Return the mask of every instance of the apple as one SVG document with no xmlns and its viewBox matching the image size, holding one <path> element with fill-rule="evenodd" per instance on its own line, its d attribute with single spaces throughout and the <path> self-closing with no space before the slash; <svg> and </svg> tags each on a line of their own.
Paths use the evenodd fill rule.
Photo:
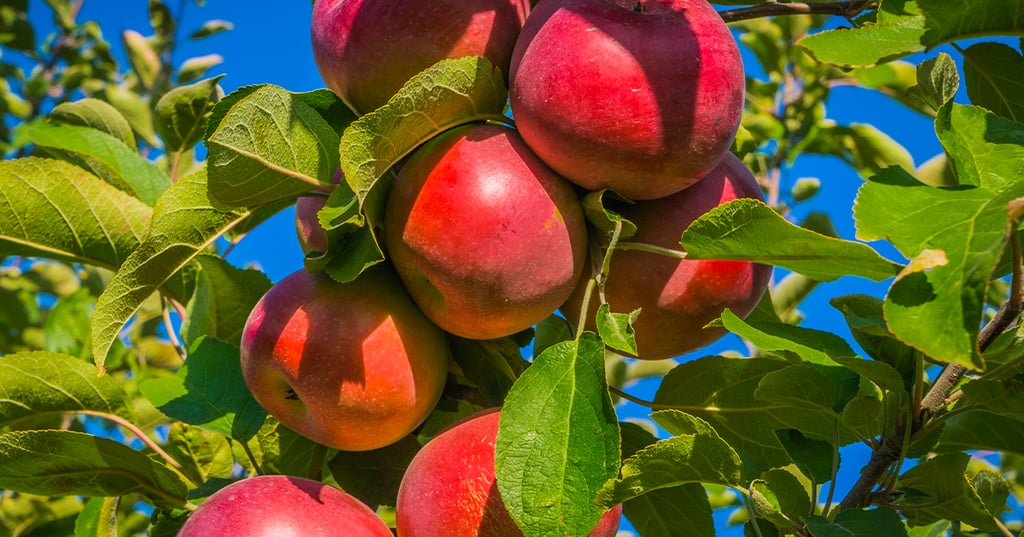
<svg viewBox="0 0 1024 537">
<path fill-rule="evenodd" d="M 413 76 L 441 60 L 466 56 L 482 56 L 501 69 L 506 81 L 513 46 L 529 11 L 529 0 L 317 0 L 313 6 L 311 35 L 314 58 L 325 84 L 358 113 L 366 113 L 380 107 Z"/>
<path fill-rule="evenodd" d="M 415 456 L 407 469 L 399 488 L 396 510 L 396 524 L 399 537 L 522 537 L 523 533 L 518 528 L 505 508 L 495 481 L 495 446 L 501 409 L 489 409 L 469 416 L 431 439 Z M 616 534 L 621 517 L 621 505 L 604 513 L 595 529 L 590 533 L 590 537 L 611 537 Z"/>
<path fill-rule="evenodd" d="M 325 206 L 331 191 L 326 189 L 316 189 L 309 195 L 299 197 L 296 202 L 295 209 L 296 232 L 300 246 L 304 254 L 309 254 L 315 252 L 325 252 L 328 247 L 327 235 L 319 220 L 318 212 Z M 339 167 L 333 175 L 333 182 L 336 186 L 344 179 L 344 175 Z"/>
<path fill-rule="evenodd" d="M 356 498 L 331 486 L 309 479 L 279 475 L 264 475 L 239 480 L 215 492 L 194 511 L 180 530 L 176 537 L 203 537 L 220 536 L 243 537 L 321 537 L 340 535 L 348 537 L 393 537 L 385 522 Z"/>
<path fill-rule="evenodd" d="M 416 303 L 431 320 L 452 334 L 473 339 L 497 338 L 523 330 L 552 314 L 570 294 L 584 267 L 587 240 L 586 227 L 576 190 L 537 159 L 513 129 L 494 124 L 473 124 L 446 131 L 415 151 L 399 171 L 388 196 L 384 220 L 384 238 L 390 258 Z"/>
<path fill-rule="evenodd" d="M 747 316 L 761 299 L 770 281 L 771 267 L 744 261 L 704 260 L 682 260 L 658 254 L 634 250 L 618 250 L 613 253 L 605 288 L 606 299 L 612 312 L 626 313 L 642 309 L 634 325 L 639 359 L 658 359 L 676 356 L 702 347 L 725 335 L 724 328 L 703 328 L 706 324 L 719 317 L 726 307 L 739 316 Z M 637 225 L 637 233 L 627 241 L 678 250 L 680 237 L 689 224 L 716 206 L 738 198 L 764 199 L 760 187 L 751 173 L 737 157 L 729 153 L 713 170 L 692 187 L 667 197 L 613 208 Z M 572 324 L 578 323 L 586 282 L 584 278 L 561 311 Z M 595 292 L 589 310 L 587 328 L 593 330 L 598 302 Z"/>
<path fill-rule="evenodd" d="M 531 14 L 517 42 L 512 59 L 510 85 L 511 110 L 523 139 L 546 163 L 565 178 L 591 191 L 609 187 L 631 199 L 656 199 L 681 190 L 708 173 L 727 152 L 739 126 L 744 100 L 744 72 L 738 47 L 718 13 L 704 0 L 568 0 L 541 2 Z"/>
<path fill-rule="evenodd" d="M 323 273 L 312 274 L 300 269 L 277 283 L 259 300 L 247 319 L 242 336 L 241 361 L 244 380 L 258 403 L 285 425 L 312 440 L 345 451 L 365 451 L 389 445 L 407 435 L 424 420 L 439 400 L 447 375 L 448 348 L 446 336 L 415 307 L 392 270 L 383 264 L 371 268 L 351 283 L 339 284 Z"/>
</svg>

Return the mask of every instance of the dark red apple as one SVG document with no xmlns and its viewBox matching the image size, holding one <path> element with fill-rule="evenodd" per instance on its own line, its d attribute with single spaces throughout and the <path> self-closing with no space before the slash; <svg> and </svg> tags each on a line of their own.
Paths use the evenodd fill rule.
<svg viewBox="0 0 1024 537">
<path fill-rule="evenodd" d="M 327 234 L 320 223 L 318 213 L 325 205 L 331 190 L 323 189 L 317 189 L 309 195 L 299 197 L 296 202 L 295 209 L 296 231 L 300 247 L 305 255 L 314 252 L 325 252 L 328 247 Z M 337 185 L 345 178 L 340 168 L 335 171 L 332 182 Z"/>
<path fill-rule="evenodd" d="M 475 124 L 446 131 L 414 152 L 399 172 L 387 200 L 384 235 L 388 253 L 413 298 L 430 319 L 449 332 L 470 339 L 498 338 L 527 328 L 551 314 L 568 297 L 582 271 L 586 251 L 586 227 L 576 192 L 571 185 L 538 160 L 512 129 L 499 125 Z"/>
<path fill-rule="evenodd" d="M 511 110 L 524 140 L 543 160 L 564 177 L 589 190 L 611 188 L 630 199 L 654 199 L 678 192 L 709 172 L 726 153 L 738 129 L 744 101 L 744 72 L 738 47 L 718 13 L 704 0 L 564 0 L 541 2 L 531 14 L 516 45 L 510 73 Z"/>
<path fill-rule="evenodd" d="M 702 328 L 709 322 L 719 317 L 726 307 L 741 317 L 750 313 L 764 294 L 770 281 L 771 267 L 744 261 L 682 260 L 643 251 L 619 250 L 613 253 L 609 274 L 605 286 L 606 298 L 613 312 L 628 313 L 640 307 L 641 312 L 634 326 L 639 359 L 658 359 L 672 357 L 703 347 L 726 334 L 723 328 Z M 738 198 L 764 198 L 755 178 L 739 159 L 729 153 L 714 170 L 689 189 L 664 198 L 614 208 L 637 225 L 637 232 L 629 241 L 678 250 L 681 233 L 697 218 L 717 206 Z M 577 324 L 583 299 L 584 279 L 561 311 L 572 324 Z M 588 329 L 594 330 L 594 315 L 598 306 L 596 293 L 589 307 Z"/>
<path fill-rule="evenodd" d="M 317 481 L 295 477 L 276 475 L 268 475 L 247 478 L 233 483 L 215 492 L 193 512 L 176 537 L 324 537 L 342 535 L 349 537 L 392 537 L 390 529 L 374 512 L 351 495 Z"/>
<path fill-rule="evenodd" d="M 325 84 L 358 113 L 366 113 L 380 107 L 413 76 L 442 59 L 468 56 L 482 56 L 501 69 L 506 81 L 513 47 L 529 10 L 529 0 L 316 0 L 312 16 L 312 46 L 315 60 Z"/>
<path fill-rule="evenodd" d="M 241 346 L 241 360 L 244 379 L 257 401 L 283 424 L 324 445 L 348 451 L 362 451 L 384 447 L 406 436 L 425 419 L 440 398 L 447 374 L 448 348 L 445 335 L 418 310 L 389 266 L 374 266 L 351 283 L 339 284 L 324 274 L 311 274 L 301 269 L 275 284 L 254 307 L 244 327 Z"/>
<path fill-rule="evenodd" d="M 399 537 L 522 537 L 523 533 L 517 527 L 505 508 L 495 481 L 495 446 L 500 416 L 500 409 L 491 409 L 470 416 L 431 439 L 416 455 L 406 471 L 400 486 L 397 503 L 397 529 Z M 621 505 L 604 514 L 589 537 L 611 537 L 616 534 L 621 516 Z"/>
</svg>

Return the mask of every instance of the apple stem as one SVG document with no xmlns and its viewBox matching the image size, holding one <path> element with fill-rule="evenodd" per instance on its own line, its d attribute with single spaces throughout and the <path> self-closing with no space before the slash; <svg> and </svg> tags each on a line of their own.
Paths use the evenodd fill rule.
<svg viewBox="0 0 1024 537">
<path fill-rule="evenodd" d="M 623 225 L 622 219 L 614 220 L 614 225 L 600 265 L 594 267 L 593 275 L 588 281 L 584 292 L 578 324 L 576 328 L 575 341 L 579 341 L 585 328 L 588 318 L 590 304 L 595 286 L 597 286 L 601 303 L 606 303 L 604 289 L 610 267 L 612 253 L 618 247 Z"/>
<path fill-rule="evenodd" d="M 263 475 L 263 471 L 256 459 L 254 454 L 246 441 L 239 441 L 243 450 L 248 458 L 251 465 L 252 465 L 254 472 L 258 475 Z"/>
</svg>

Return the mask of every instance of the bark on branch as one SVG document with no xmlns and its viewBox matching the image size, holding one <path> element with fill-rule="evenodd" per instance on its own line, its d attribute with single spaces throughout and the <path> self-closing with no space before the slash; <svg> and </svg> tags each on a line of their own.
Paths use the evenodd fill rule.
<svg viewBox="0 0 1024 537">
<path fill-rule="evenodd" d="M 840 16 L 847 18 L 852 18 L 864 11 L 877 8 L 879 3 L 875 0 L 850 0 L 844 1 L 812 3 L 771 1 L 749 7 L 720 11 L 720 15 L 727 23 L 741 20 L 782 15 L 817 14 Z"/>
</svg>

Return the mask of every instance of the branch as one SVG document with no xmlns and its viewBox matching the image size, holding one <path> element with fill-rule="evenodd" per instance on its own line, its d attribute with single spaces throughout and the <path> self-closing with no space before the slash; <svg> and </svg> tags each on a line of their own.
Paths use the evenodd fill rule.
<svg viewBox="0 0 1024 537">
<path fill-rule="evenodd" d="M 783 15 L 817 14 L 841 16 L 850 19 L 865 11 L 878 8 L 878 2 L 874 0 L 856 0 L 813 3 L 805 3 L 799 2 L 785 3 L 772 0 L 761 4 L 749 7 L 722 11 L 719 13 L 723 20 L 728 23 L 742 20 Z"/>
</svg>

